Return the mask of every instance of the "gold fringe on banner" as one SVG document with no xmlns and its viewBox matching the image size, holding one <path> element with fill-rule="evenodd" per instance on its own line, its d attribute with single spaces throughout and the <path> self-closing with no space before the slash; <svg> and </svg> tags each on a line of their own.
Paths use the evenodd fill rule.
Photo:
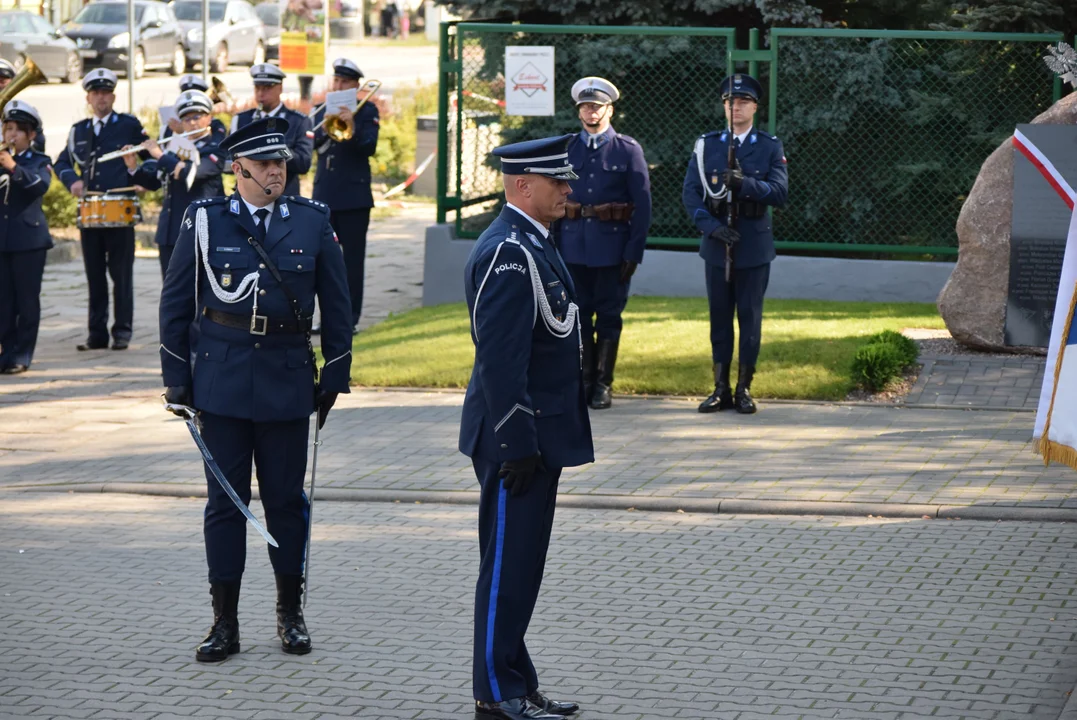
<svg viewBox="0 0 1077 720">
<path fill-rule="evenodd" d="M 1049 465 L 1051 461 L 1066 464 L 1077 471 L 1077 449 L 1041 437 L 1034 441 L 1035 450 L 1043 456 L 1045 466 Z"/>
</svg>

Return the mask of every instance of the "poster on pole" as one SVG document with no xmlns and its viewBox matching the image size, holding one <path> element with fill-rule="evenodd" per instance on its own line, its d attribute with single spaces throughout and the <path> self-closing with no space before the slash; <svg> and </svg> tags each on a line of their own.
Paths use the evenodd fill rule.
<svg viewBox="0 0 1077 720">
<path fill-rule="evenodd" d="M 326 45 L 328 41 L 328 30 L 326 6 L 326 0 L 281 0 L 280 57 L 279 64 L 283 71 L 303 75 L 322 75 L 325 71 Z"/>
<path fill-rule="evenodd" d="M 527 116 L 550 116 L 555 114 L 554 91 L 554 79 L 555 71 L 553 46 L 510 46 L 506 48 L 505 63 L 505 93 L 506 111 L 508 115 Z"/>
</svg>

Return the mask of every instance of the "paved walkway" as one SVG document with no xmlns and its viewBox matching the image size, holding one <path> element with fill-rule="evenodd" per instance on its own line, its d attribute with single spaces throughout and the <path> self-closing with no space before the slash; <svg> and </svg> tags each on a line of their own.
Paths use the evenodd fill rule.
<svg viewBox="0 0 1077 720">
<path fill-rule="evenodd" d="M 922 355 L 920 359 L 923 368 L 915 384 L 903 401 L 905 405 L 948 407 L 985 407 L 1032 411 L 1037 410 L 1043 379 L 1046 358 L 1034 356 L 1002 357 L 972 354 L 947 356 Z"/>
<path fill-rule="evenodd" d="M 1077 591 L 1077 526 L 1069 524 L 745 517 L 559 510 L 547 573 L 528 643 L 546 690 L 585 703 L 579 720 L 746 720 L 760 718 L 1056 720 L 1077 675 L 1075 595 Z M 0 506 L 0 621 L 6 629 L 0 640 L 0 717 L 166 720 L 174 718 L 312 719 L 469 718 L 472 597 L 478 557 L 473 508 L 328 502 L 317 507 L 312 560 L 312 595 L 306 611 L 316 650 L 305 657 L 285 656 L 275 644 L 271 568 L 252 532 L 240 611 L 243 652 L 216 667 L 193 662 L 193 647 L 210 622 L 201 534 L 201 501 L 127 496 L 6 494 Z"/>
</svg>

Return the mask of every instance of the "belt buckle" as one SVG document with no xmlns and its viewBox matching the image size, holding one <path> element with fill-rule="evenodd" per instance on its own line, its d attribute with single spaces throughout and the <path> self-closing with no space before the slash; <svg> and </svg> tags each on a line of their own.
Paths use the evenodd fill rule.
<svg viewBox="0 0 1077 720">
<path fill-rule="evenodd" d="M 251 315 L 250 334 L 261 336 L 265 336 L 267 332 L 268 318 L 267 316 Z"/>
</svg>

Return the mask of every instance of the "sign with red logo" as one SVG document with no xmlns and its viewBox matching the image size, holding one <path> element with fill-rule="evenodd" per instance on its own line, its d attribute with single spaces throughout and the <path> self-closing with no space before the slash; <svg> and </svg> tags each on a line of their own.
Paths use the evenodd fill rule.
<svg viewBox="0 0 1077 720">
<path fill-rule="evenodd" d="M 505 63 L 505 102 L 507 114 L 523 116 L 546 116 L 553 115 L 555 111 L 554 96 L 554 46 L 510 46 L 506 48 Z"/>
</svg>

